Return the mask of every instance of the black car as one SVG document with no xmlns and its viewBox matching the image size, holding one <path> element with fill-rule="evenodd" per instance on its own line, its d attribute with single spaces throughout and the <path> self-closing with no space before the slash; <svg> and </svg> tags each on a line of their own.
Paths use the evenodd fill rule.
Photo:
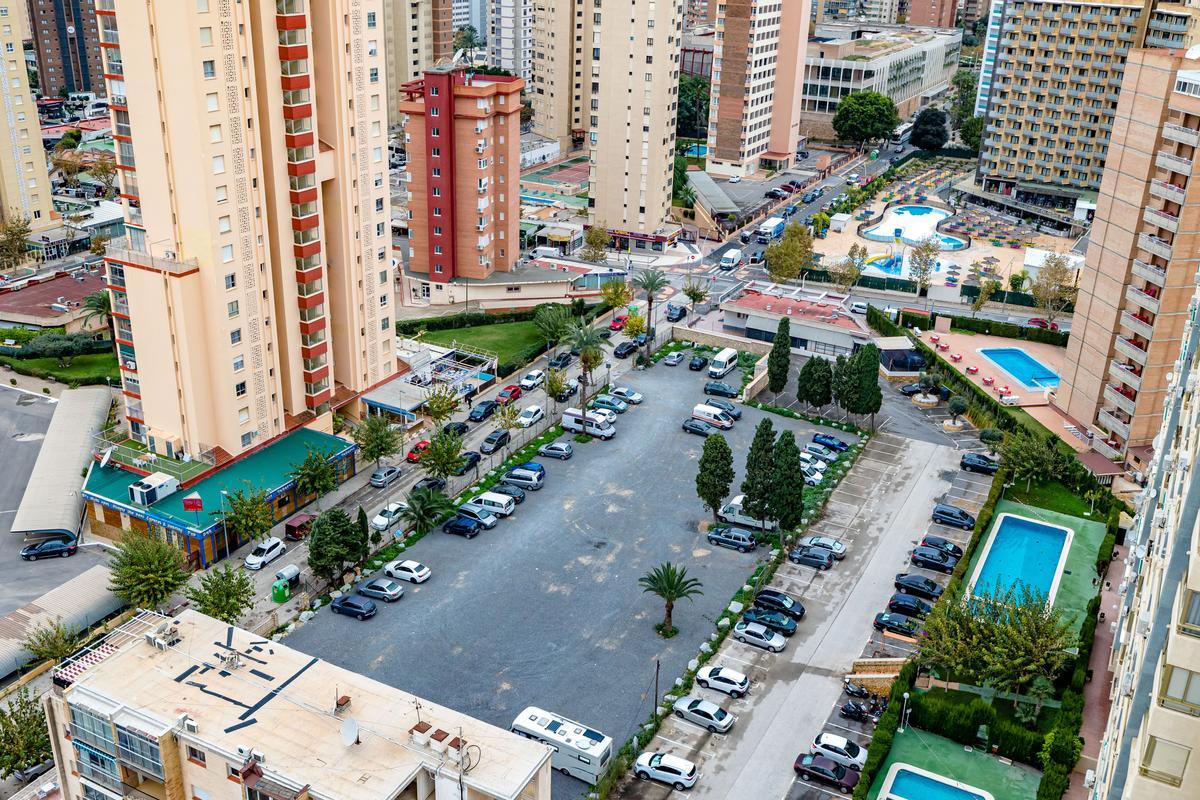
<svg viewBox="0 0 1200 800">
<path fill-rule="evenodd" d="M 469 431 L 469 426 L 464 422 L 449 422 L 443 428 L 443 433 L 448 435 L 465 436 Z"/>
<path fill-rule="evenodd" d="M 911 397 L 921 392 L 922 390 L 920 383 L 912 383 L 901 386 L 899 390 L 902 395 L 907 397 Z"/>
<path fill-rule="evenodd" d="M 500 483 L 492 486 L 488 491 L 499 494 L 503 494 L 512 498 L 517 505 L 523 503 L 526 497 L 526 493 L 519 487 L 504 483 Z"/>
<path fill-rule="evenodd" d="M 626 358 L 634 354 L 638 350 L 638 345 L 632 341 L 626 341 L 617 345 L 614 349 L 613 353 L 616 358 Z"/>
<path fill-rule="evenodd" d="M 726 383 L 719 381 L 707 381 L 704 386 L 704 394 L 730 398 L 736 398 L 740 393 L 740 391 Z"/>
<path fill-rule="evenodd" d="M 680 306 L 668 305 L 665 317 L 668 322 L 677 322 L 683 320 L 685 317 L 687 312 L 685 307 Z"/>
<path fill-rule="evenodd" d="M 709 362 L 709 358 L 702 356 L 694 356 L 690 361 L 688 366 L 691 371 L 701 371 L 707 367 Z"/>
<path fill-rule="evenodd" d="M 492 432 L 484 439 L 480 446 L 481 453 L 490 454 L 496 452 L 509 443 L 511 437 L 507 430 L 500 429 Z"/>
<path fill-rule="evenodd" d="M 919 618 L 927 616 L 932 610 L 932 606 L 924 601 L 907 594 L 896 593 L 890 599 L 887 605 L 887 611 L 907 616 Z"/>
<path fill-rule="evenodd" d="M 564 382 L 564 386 L 563 391 L 556 395 L 555 398 L 558 402 L 567 402 L 571 397 L 577 393 L 579 389 L 579 385 L 577 380 L 572 379 Z"/>
<path fill-rule="evenodd" d="M 572 362 L 571 352 L 563 351 L 551 358 L 548 362 L 548 368 L 553 369 L 566 369 Z"/>
<path fill-rule="evenodd" d="M 807 160 L 810 156 L 810 152 L 807 150 L 802 150 L 797 152 L 796 156 L 798 160 Z"/>
<path fill-rule="evenodd" d="M 462 516 L 456 515 L 442 525 L 442 531 L 446 533 L 463 536 L 468 539 L 472 538 L 478 534 L 482 528 L 481 524 L 475 520 Z"/>
<path fill-rule="evenodd" d="M 757 623 L 786 637 L 792 636 L 797 628 L 796 620 L 779 612 L 757 607 L 752 607 L 745 610 L 743 614 L 743 621 Z"/>
<path fill-rule="evenodd" d="M 484 400 L 474 407 L 468 415 L 468 419 L 472 422 L 482 422 L 491 416 L 498 408 L 499 404 L 492 400 Z"/>
<path fill-rule="evenodd" d="M 743 231 L 739 236 L 740 242 L 744 244 L 749 243 L 752 236 L 752 232 L 748 231 Z"/>
<path fill-rule="evenodd" d="M 688 433 L 698 435 L 706 438 L 712 434 L 718 432 L 715 427 L 703 421 L 692 418 L 688 418 L 682 424 L 682 430 Z"/>
<path fill-rule="evenodd" d="M 902 594 L 908 594 L 936 601 L 941 595 L 943 591 L 942 587 L 930 578 L 918 575 L 902 573 L 895 575 L 894 586 Z"/>
<path fill-rule="evenodd" d="M 952 573 L 958 563 L 958 559 L 951 556 L 938 549 L 918 546 L 911 555 L 911 563 L 915 566 L 943 572 L 947 574 Z"/>
<path fill-rule="evenodd" d="M 934 535 L 926 535 L 921 541 L 920 546 L 934 548 L 942 551 L 948 555 L 957 559 L 961 559 L 963 552 L 962 548 L 950 541 L 942 537 Z"/>
<path fill-rule="evenodd" d="M 753 603 L 756 607 L 772 611 L 777 611 L 798 621 L 802 620 L 805 614 L 805 609 L 799 600 L 783 592 L 773 589 L 764 589 L 756 595 Z"/>
<path fill-rule="evenodd" d="M 370 599 L 362 596 L 351 594 L 347 594 L 334 599 L 330 607 L 331 611 L 336 614 L 343 614 L 355 617 L 361 621 L 374 616 L 377 611 L 377 605 Z"/>
<path fill-rule="evenodd" d="M 73 539 L 54 538 L 28 545 L 20 550 L 21 559 L 33 561 L 43 558 L 56 557 L 69 557 L 77 551 L 77 541 Z"/>
<path fill-rule="evenodd" d="M 444 491 L 447 484 L 446 480 L 441 478 L 430 476 L 421 479 L 414 484 L 413 490 L 422 489 L 430 489 L 436 491 Z"/>
<path fill-rule="evenodd" d="M 727 400 L 723 399 L 712 398 L 707 400 L 705 404 L 719 409 L 735 420 L 740 420 L 742 415 L 740 408 Z"/>
<path fill-rule="evenodd" d="M 919 622 L 903 614 L 884 612 L 875 616 L 873 625 L 876 630 L 894 633 L 904 636 L 912 637 L 916 636 L 919 630 Z"/>
<path fill-rule="evenodd" d="M 795 564 L 810 566 L 822 571 L 830 569 L 835 561 L 832 553 L 824 548 L 811 546 L 800 546 L 791 550 L 788 555 L 788 559 Z"/>
<path fill-rule="evenodd" d="M 966 471 L 974 472 L 989 475 L 993 475 L 998 471 L 999 465 L 996 461 L 977 453 L 964 453 L 960 460 L 960 468 Z"/>
<path fill-rule="evenodd" d="M 453 474 L 457 476 L 465 475 L 468 471 L 472 469 L 480 462 L 481 458 L 480 453 L 473 451 L 463 451 L 460 455 L 460 461 L 459 466 L 455 469 Z"/>
<path fill-rule="evenodd" d="M 642 347 L 646 345 L 650 334 L 646 333 L 641 333 L 633 340 L 638 347 Z"/>
<path fill-rule="evenodd" d="M 965 530 L 970 530 L 974 527 L 976 520 L 974 516 L 959 508 L 950 505 L 939 503 L 934 506 L 932 513 L 932 520 L 950 526 L 963 528 Z"/>
</svg>

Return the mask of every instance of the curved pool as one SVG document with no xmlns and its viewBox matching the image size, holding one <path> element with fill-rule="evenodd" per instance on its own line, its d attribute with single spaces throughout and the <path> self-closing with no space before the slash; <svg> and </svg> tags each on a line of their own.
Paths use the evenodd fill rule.
<svg viewBox="0 0 1200 800">
<path fill-rule="evenodd" d="M 940 233 L 936 229 L 937 224 L 952 215 L 953 212 L 926 205 L 913 204 L 896 206 L 887 209 L 879 223 L 862 231 L 863 237 L 877 241 L 893 242 L 898 236 L 905 244 L 916 245 L 932 236 L 936 237 L 942 250 L 960 250 L 968 247 L 968 242 L 962 238 Z"/>
</svg>

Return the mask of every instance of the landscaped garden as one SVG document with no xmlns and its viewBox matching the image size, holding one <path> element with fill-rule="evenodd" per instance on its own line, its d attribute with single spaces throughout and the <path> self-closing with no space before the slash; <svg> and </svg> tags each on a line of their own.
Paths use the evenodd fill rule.
<svg viewBox="0 0 1200 800">
<path fill-rule="evenodd" d="M 1036 796 L 1040 775 L 1037 771 L 1017 764 L 1005 764 L 983 752 L 973 750 L 969 751 L 953 741 L 909 726 L 904 732 L 896 734 L 891 749 L 867 795 L 868 800 L 882 800 L 887 796 L 900 796 L 916 800 L 926 795 L 910 793 L 881 795 L 884 785 L 892 781 L 891 788 L 895 789 L 896 773 L 904 771 L 911 773 L 928 772 L 961 784 L 988 792 L 996 800 L 1027 800 Z M 951 791 L 945 797 L 957 797 Z"/>
<path fill-rule="evenodd" d="M 497 354 L 500 363 L 512 362 L 518 355 L 535 347 L 542 342 L 542 336 L 533 321 L 518 321 L 471 327 L 427 331 L 420 338 L 423 342 L 448 347 L 455 343 L 490 351 Z"/>
</svg>

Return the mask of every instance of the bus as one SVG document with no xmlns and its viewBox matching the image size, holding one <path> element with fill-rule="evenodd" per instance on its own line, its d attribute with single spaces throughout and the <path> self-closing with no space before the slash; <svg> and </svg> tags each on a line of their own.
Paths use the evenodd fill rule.
<svg viewBox="0 0 1200 800">
<path fill-rule="evenodd" d="M 901 145 L 907 142 L 911 134 L 914 124 L 910 122 L 906 122 L 899 125 L 893 132 L 890 139 L 891 145 Z"/>
<path fill-rule="evenodd" d="M 552 748 L 551 764 L 553 769 L 594 785 L 606 769 L 612 755 L 612 738 L 582 724 L 533 706 L 524 709 L 514 720 L 510 728 L 513 733 L 545 744 Z"/>
</svg>

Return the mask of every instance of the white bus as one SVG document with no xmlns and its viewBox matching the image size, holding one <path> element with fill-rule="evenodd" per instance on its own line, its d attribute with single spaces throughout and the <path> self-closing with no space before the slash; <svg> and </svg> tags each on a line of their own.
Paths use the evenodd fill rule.
<svg viewBox="0 0 1200 800">
<path fill-rule="evenodd" d="M 608 765 L 612 752 L 612 738 L 582 724 L 532 706 L 524 709 L 514 720 L 510 728 L 513 733 L 541 742 L 553 748 L 551 768 L 594 785 Z"/>
<path fill-rule="evenodd" d="M 732 348 L 725 348 L 718 353 L 712 360 L 710 364 L 708 374 L 710 378 L 717 379 L 725 376 L 736 367 L 738 360 L 738 351 Z"/>
<path fill-rule="evenodd" d="M 912 122 L 906 122 L 899 125 L 892 133 L 890 141 L 892 145 L 901 145 L 907 142 L 914 126 Z"/>
</svg>

